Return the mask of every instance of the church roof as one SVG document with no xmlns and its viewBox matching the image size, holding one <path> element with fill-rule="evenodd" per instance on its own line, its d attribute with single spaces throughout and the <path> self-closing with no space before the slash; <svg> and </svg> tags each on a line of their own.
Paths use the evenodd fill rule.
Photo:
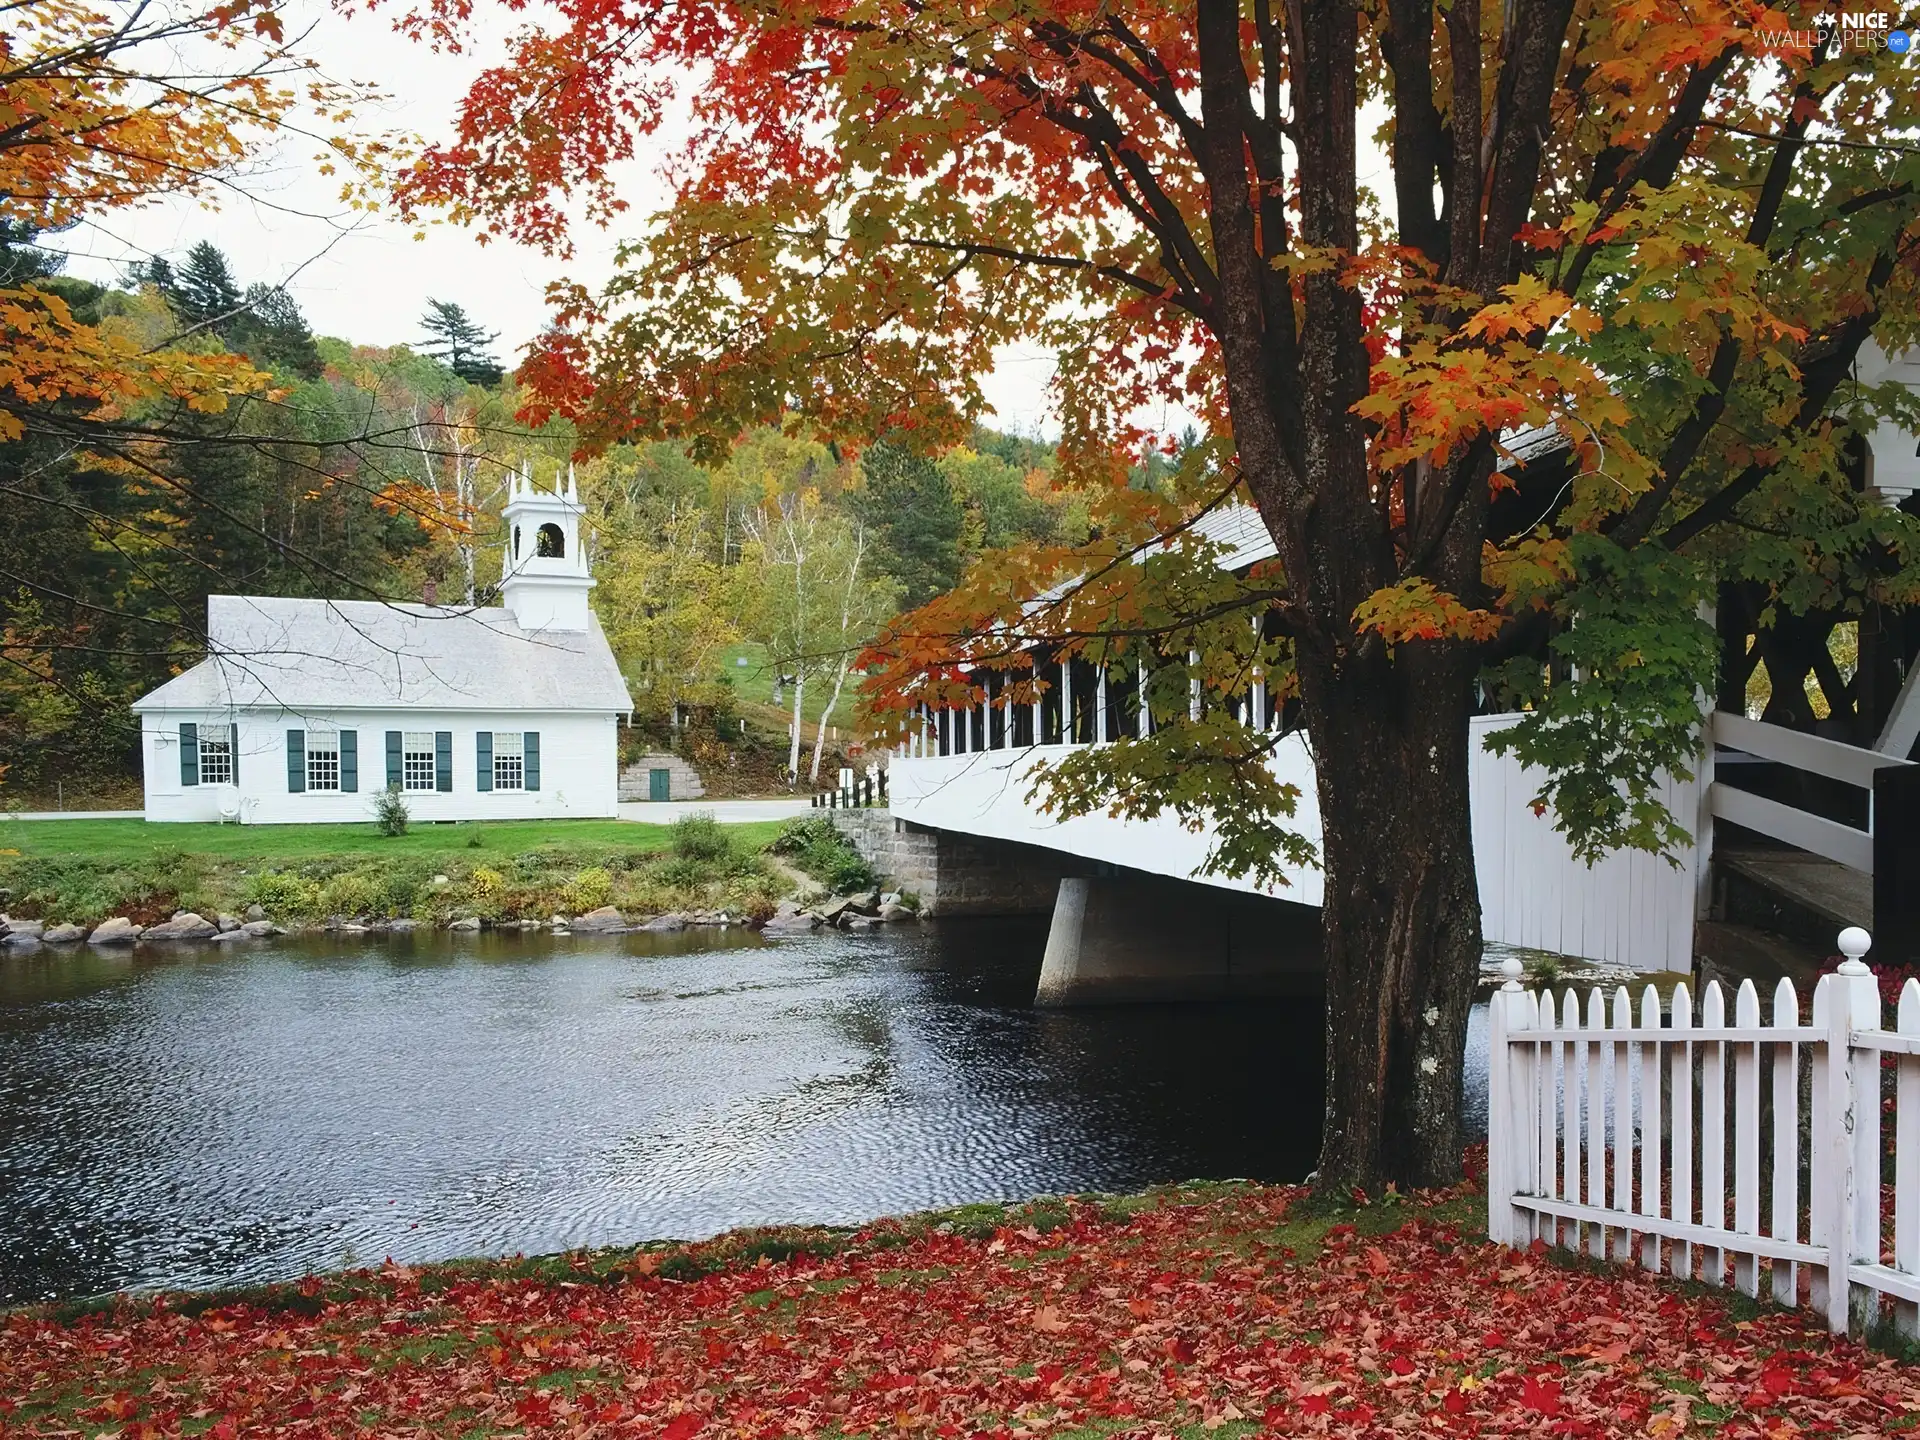
<svg viewBox="0 0 1920 1440">
<path fill-rule="evenodd" d="M 585 632 L 523 631 L 508 609 L 216 595 L 208 598 L 209 658 L 136 701 L 134 710 L 264 708 L 310 711 L 365 708 L 621 712 L 631 710 L 631 698 L 596 618 Z"/>
</svg>

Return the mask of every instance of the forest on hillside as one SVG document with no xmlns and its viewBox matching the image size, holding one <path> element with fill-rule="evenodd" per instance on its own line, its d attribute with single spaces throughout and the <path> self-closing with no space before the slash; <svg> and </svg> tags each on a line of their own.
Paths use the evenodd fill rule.
<svg viewBox="0 0 1920 1440">
<path fill-rule="evenodd" d="M 492 604 L 503 552 L 498 513 L 512 471 L 552 485 L 576 447 L 572 430 L 557 421 L 533 428 L 515 419 L 523 398 L 492 336 L 451 297 L 422 297 L 419 344 L 378 348 L 313 334 L 292 294 L 241 278 L 213 242 L 135 266 L 112 288 L 68 277 L 29 234 L 8 233 L 0 257 L 9 285 L 28 281 L 71 306 L 75 319 L 152 355 L 231 356 L 271 376 L 271 384 L 213 411 L 171 401 L 130 403 L 121 417 L 93 408 L 142 431 L 143 444 L 113 450 L 42 425 L 0 449 L 0 621 L 0 795 L 10 807 L 123 793 L 138 776 L 138 728 L 129 703 L 204 655 L 205 598 L 212 592 Z M 702 467 L 672 444 L 618 445 L 576 463 L 600 618 L 628 678 L 640 739 L 686 747 L 741 735 L 740 702 L 843 729 L 852 720 L 855 657 L 885 619 L 955 585 L 982 552 L 1022 541 L 1075 544 L 1089 531 L 1085 498 L 1056 482 L 1051 445 L 986 429 L 939 455 L 920 453 L 902 436 L 878 436 L 857 451 L 768 427 L 744 436 L 725 461 Z M 767 724 L 803 778 L 818 766 L 784 724 Z M 1137 483 L 1158 484 L 1169 464 L 1155 454 L 1140 467 Z"/>
</svg>

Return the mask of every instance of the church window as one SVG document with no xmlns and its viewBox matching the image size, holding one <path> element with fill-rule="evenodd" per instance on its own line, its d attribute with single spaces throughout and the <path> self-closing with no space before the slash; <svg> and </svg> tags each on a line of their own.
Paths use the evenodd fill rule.
<svg viewBox="0 0 1920 1440">
<path fill-rule="evenodd" d="M 536 552 L 539 557 L 548 558 L 565 558 L 565 541 L 563 532 L 557 524 L 547 523 L 540 526 L 536 536 Z"/>
<path fill-rule="evenodd" d="M 232 744 L 230 734 L 223 736 L 214 727 L 207 727 L 198 743 L 199 782 L 204 785 L 224 785 L 234 783 Z"/>
<path fill-rule="evenodd" d="M 308 730 L 305 735 L 306 787 L 310 791 L 338 792 L 341 788 L 341 753 L 339 732 Z"/>
<path fill-rule="evenodd" d="M 405 732 L 403 742 L 403 786 L 406 791 L 432 792 L 436 789 L 436 759 L 434 732 Z"/>
<path fill-rule="evenodd" d="M 495 790 L 519 791 L 525 788 L 525 768 L 523 734 L 518 732 L 493 732 L 493 781 Z"/>
</svg>

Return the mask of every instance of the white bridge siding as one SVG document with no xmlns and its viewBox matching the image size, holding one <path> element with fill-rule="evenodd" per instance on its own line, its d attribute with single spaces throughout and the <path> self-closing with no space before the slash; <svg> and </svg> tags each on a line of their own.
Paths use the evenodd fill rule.
<svg viewBox="0 0 1920 1440">
<path fill-rule="evenodd" d="M 1615 851 L 1589 867 L 1575 857 L 1566 838 L 1555 829 L 1551 812 L 1536 817 L 1529 803 L 1540 790 L 1542 776 L 1511 757 L 1495 755 L 1481 748 L 1486 733 L 1517 723 L 1518 715 L 1477 716 L 1472 723 L 1471 802 L 1476 869 L 1487 941 L 1554 952 L 1648 972 L 1692 970 L 1696 898 L 1707 857 L 1700 842 L 1701 780 L 1666 777 L 1660 799 L 1695 838 L 1672 862 L 1643 851 Z"/>
<path fill-rule="evenodd" d="M 1047 847 L 1097 861 L 1248 892 L 1261 893 L 1252 882 L 1197 874 L 1213 844 L 1209 835 L 1186 830 L 1169 811 L 1150 821 L 1116 821 L 1103 813 L 1062 820 L 1042 813 L 1038 802 L 1027 799 L 1035 768 L 1067 755 L 1069 746 L 1050 745 L 891 760 L 888 803 L 894 816 L 922 826 Z M 1269 762 L 1279 775 L 1302 789 L 1293 827 L 1317 840 L 1320 830 L 1313 763 L 1301 734 L 1285 736 Z M 1316 906 L 1322 904 L 1322 876 L 1317 868 L 1288 869 L 1289 886 L 1271 893 L 1288 900 Z"/>
<path fill-rule="evenodd" d="M 618 792 L 617 718 L 613 713 L 341 709 L 320 712 L 151 710 L 142 715 L 147 821 L 221 821 L 222 802 L 239 805 L 239 821 L 258 824 L 371 821 L 376 796 L 386 787 L 386 731 L 451 733 L 451 791 L 406 791 L 403 798 L 414 821 L 582 818 L 615 818 Z M 336 728 L 357 731 L 358 792 L 289 792 L 287 731 Z M 540 788 L 532 791 L 479 791 L 476 735 L 480 732 L 537 732 L 540 736 Z M 199 734 L 221 736 L 236 722 L 239 728 L 238 783 L 236 787 L 182 784 L 179 735 L 182 722 L 196 724 Z"/>
<path fill-rule="evenodd" d="M 1481 748 L 1487 732 L 1517 722 L 1517 715 L 1477 717 L 1472 724 L 1471 796 L 1474 848 L 1487 941 L 1536 948 L 1644 971 L 1691 970 L 1700 847 L 1688 846 L 1677 865 L 1639 852 L 1616 853 L 1589 867 L 1576 859 L 1548 815 L 1534 816 L 1528 803 L 1540 788 L 1538 774 Z M 1056 745 L 937 756 L 895 756 L 890 765 L 890 802 L 895 817 L 926 827 L 1039 845 L 1093 860 L 1236 890 L 1258 891 L 1251 882 L 1198 874 L 1212 845 L 1210 834 L 1188 830 L 1168 812 L 1151 821 L 1117 820 L 1103 813 L 1060 820 L 1045 814 L 1029 795 L 1034 767 L 1066 753 Z M 1314 762 L 1301 733 L 1283 738 L 1270 764 L 1302 793 L 1292 826 L 1317 843 L 1320 835 Z M 1322 874 L 1312 867 L 1288 869 L 1289 885 L 1272 893 L 1291 902 L 1322 904 Z M 1663 798 L 1674 815 L 1689 824 L 1699 811 L 1700 781 L 1669 781 Z"/>
</svg>

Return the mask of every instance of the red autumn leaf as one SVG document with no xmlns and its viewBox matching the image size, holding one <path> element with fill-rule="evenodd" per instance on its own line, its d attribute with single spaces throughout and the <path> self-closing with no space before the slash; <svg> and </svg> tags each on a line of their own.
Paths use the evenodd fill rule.
<svg viewBox="0 0 1920 1440">
<path fill-rule="evenodd" d="M 1528 1376 L 1523 1383 L 1521 1400 L 1528 1409 L 1550 1417 L 1559 1415 L 1561 1401 L 1561 1383 L 1554 1379 L 1535 1376 Z"/>
</svg>

